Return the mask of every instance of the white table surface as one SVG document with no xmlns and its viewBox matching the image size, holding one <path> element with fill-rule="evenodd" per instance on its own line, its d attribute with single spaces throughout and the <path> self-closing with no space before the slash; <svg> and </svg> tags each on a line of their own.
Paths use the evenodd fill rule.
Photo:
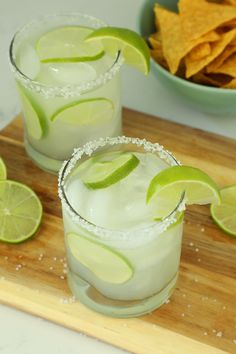
<svg viewBox="0 0 236 354">
<path fill-rule="evenodd" d="M 12 119 L 18 111 L 18 105 L 15 93 L 13 81 L 9 72 L 7 54 L 9 42 L 16 29 L 36 16 L 47 13 L 70 12 L 82 12 L 90 14 L 105 20 L 108 24 L 138 29 L 137 19 L 143 4 L 145 0 L 43 0 L 0 0 L 0 123 L 0 129 Z M 52 354 L 116 354 L 125 352 L 118 349 L 49 322 L 10 308 L 0 305 L 0 354 L 40 354 L 44 352 Z M 236 117 L 216 117 L 195 111 L 189 105 L 174 94 L 169 92 L 150 74 L 149 77 L 145 77 L 129 68 L 123 68 L 123 104 L 128 107 L 162 117 L 185 124 L 231 137 L 236 139 Z M 1 244 L 0 246 L 0 257 L 1 255 Z"/>
</svg>

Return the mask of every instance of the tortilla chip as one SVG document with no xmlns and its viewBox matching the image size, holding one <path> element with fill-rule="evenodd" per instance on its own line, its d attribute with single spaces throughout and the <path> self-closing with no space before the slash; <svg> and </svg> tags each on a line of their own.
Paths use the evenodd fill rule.
<svg viewBox="0 0 236 354">
<path fill-rule="evenodd" d="M 189 40 L 193 40 L 202 36 L 208 32 L 215 29 L 221 25 L 231 20 L 236 19 L 236 8 L 220 4 L 212 3 L 208 2 L 204 0 L 180 0 L 178 5 L 181 19 L 182 26 L 185 37 Z"/>
<path fill-rule="evenodd" d="M 209 55 L 210 55 L 211 51 L 211 47 L 209 43 L 205 42 L 198 45 L 191 50 L 188 55 L 191 61 L 201 60 L 203 58 L 204 58 Z"/>
<path fill-rule="evenodd" d="M 149 39 L 151 39 L 158 42 L 161 42 L 162 40 L 160 31 L 153 33 L 149 36 Z"/>
<path fill-rule="evenodd" d="M 234 53 L 236 52 L 236 45 L 230 45 L 234 42 L 232 40 L 231 44 L 225 48 L 225 49 L 214 61 L 209 64 L 206 68 L 207 73 L 215 72 L 215 70 L 221 66 L 225 61 L 228 58 Z"/>
<path fill-rule="evenodd" d="M 212 41 L 216 41 L 219 39 L 219 35 L 215 31 L 211 31 L 203 36 L 193 41 L 190 41 L 183 36 L 181 23 L 179 15 L 163 8 L 158 5 L 155 5 L 154 10 L 157 22 L 160 29 L 163 47 L 164 56 L 168 64 L 171 73 L 175 74 L 177 71 L 181 61 L 188 52 L 199 44 L 202 43 Z"/>
<path fill-rule="evenodd" d="M 216 29 L 217 33 L 220 35 L 232 29 L 236 28 L 236 19 L 232 20 L 228 22 L 225 23 Z"/>
<path fill-rule="evenodd" d="M 236 0 L 224 0 L 222 3 L 226 5 L 236 6 Z"/>
<path fill-rule="evenodd" d="M 232 89 L 236 89 L 236 79 L 232 79 L 228 84 L 224 85 L 224 88 Z"/>
<path fill-rule="evenodd" d="M 210 2 L 219 4 L 224 3 L 224 0 L 207 0 L 207 2 Z"/>
<path fill-rule="evenodd" d="M 162 48 L 162 44 L 160 40 L 156 38 L 158 37 L 155 36 L 155 34 L 151 34 L 153 35 L 149 36 L 148 41 L 150 44 L 153 50 L 154 49 L 158 49 Z"/>
<path fill-rule="evenodd" d="M 228 44 L 235 38 L 236 34 L 236 29 L 235 29 L 228 32 L 223 35 L 222 35 L 221 39 L 215 42 L 211 43 L 211 54 L 208 56 L 200 60 L 196 61 L 192 61 L 189 57 L 189 55 L 188 54 L 185 58 L 186 72 L 186 77 L 188 78 L 200 71 L 210 63 L 218 56 L 222 53 Z"/>
<path fill-rule="evenodd" d="M 154 49 L 150 51 L 151 55 L 152 58 L 159 64 L 163 67 L 168 70 L 168 65 L 163 55 L 163 54 L 162 50 L 156 49 Z"/>
<path fill-rule="evenodd" d="M 230 56 L 222 65 L 215 70 L 215 73 L 220 73 L 232 76 L 234 78 L 236 78 L 236 54 Z"/>
<path fill-rule="evenodd" d="M 158 49 L 162 47 L 162 44 L 158 41 L 154 40 L 156 39 L 150 38 L 149 37 L 148 41 L 151 46 L 152 49 Z"/>
<path fill-rule="evenodd" d="M 200 72 L 192 76 L 191 80 L 196 83 L 205 85 L 210 86 L 218 87 L 222 87 L 228 83 L 232 80 L 232 78 L 225 75 L 218 74 L 208 75 L 207 74 L 203 72 Z"/>
</svg>

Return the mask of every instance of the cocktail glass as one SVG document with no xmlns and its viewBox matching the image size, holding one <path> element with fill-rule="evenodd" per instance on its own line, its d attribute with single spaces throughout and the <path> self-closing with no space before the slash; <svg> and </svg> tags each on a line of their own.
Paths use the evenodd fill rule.
<svg viewBox="0 0 236 354">
<path fill-rule="evenodd" d="M 76 149 L 70 160 L 64 163 L 59 174 L 59 195 L 61 199 L 65 234 L 65 241 L 68 265 L 68 282 L 74 296 L 87 306 L 106 315 L 117 317 L 127 317 L 136 316 L 148 313 L 162 305 L 172 294 L 177 280 L 181 249 L 184 202 L 183 194 L 177 206 L 168 216 L 161 220 L 155 220 L 155 210 L 147 206 L 145 201 L 147 188 L 152 178 L 163 169 L 178 164 L 177 160 L 159 144 L 153 144 L 145 140 L 121 136 L 123 137 L 103 138 L 86 144 L 81 148 Z M 118 173 L 111 170 L 110 180 L 104 179 L 104 185 L 97 188 L 95 184 L 88 186 L 83 182 L 83 176 L 87 174 L 92 165 L 98 162 L 98 169 L 110 169 L 109 164 L 112 159 L 123 158 L 127 154 L 133 159 L 139 159 L 139 165 L 125 177 L 118 181 L 121 168 Z"/>
<path fill-rule="evenodd" d="M 70 58 L 64 59 L 56 58 L 54 62 L 49 60 L 40 60 L 38 53 L 39 39 L 54 29 L 76 28 L 95 29 L 106 26 L 103 22 L 91 16 L 76 13 L 65 15 L 50 15 L 39 18 L 26 25 L 14 35 L 10 48 L 10 63 L 15 76 L 17 88 L 22 106 L 25 130 L 25 147 L 28 154 L 38 166 L 50 172 L 57 172 L 64 160 L 69 158 L 75 146 L 81 146 L 92 139 L 108 136 L 118 136 L 121 132 L 120 69 L 123 61 L 119 52 L 112 57 L 104 53 L 100 53 L 92 59 Z M 55 39 L 51 44 L 54 48 L 57 44 Z"/>
</svg>

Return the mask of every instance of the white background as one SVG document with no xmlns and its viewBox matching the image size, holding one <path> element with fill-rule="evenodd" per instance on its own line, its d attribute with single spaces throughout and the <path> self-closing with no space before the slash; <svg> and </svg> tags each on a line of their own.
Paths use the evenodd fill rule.
<svg viewBox="0 0 236 354">
<path fill-rule="evenodd" d="M 17 28 L 39 15 L 49 13 L 70 12 L 81 12 L 93 15 L 112 25 L 127 27 L 138 30 L 138 19 L 145 0 L 0 0 L 0 129 L 17 113 L 18 107 L 12 79 L 8 67 L 7 53 L 10 40 Z M 52 354 L 73 354 L 122 353 L 117 349 L 48 322 L 0 305 L 0 354 L 40 354 L 44 352 Z M 231 137 L 236 138 L 236 117 L 215 117 L 193 110 L 189 104 L 172 93 L 166 91 L 151 73 L 148 78 L 129 68 L 123 68 L 123 104 L 131 108 L 173 120 L 196 127 L 215 132 Z"/>
</svg>

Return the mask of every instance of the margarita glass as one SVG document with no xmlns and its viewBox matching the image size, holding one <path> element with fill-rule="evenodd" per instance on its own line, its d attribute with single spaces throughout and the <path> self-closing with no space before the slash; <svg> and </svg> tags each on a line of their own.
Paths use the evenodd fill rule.
<svg viewBox="0 0 236 354">
<path fill-rule="evenodd" d="M 96 29 L 106 26 L 103 22 L 90 16 L 76 13 L 65 15 L 48 15 L 33 21 L 28 24 L 15 34 L 10 47 L 10 62 L 15 76 L 17 88 L 21 102 L 24 117 L 25 135 L 25 147 L 28 154 L 38 166 L 50 172 L 57 172 L 64 160 L 69 158 L 75 146 L 81 146 L 92 139 L 100 137 L 120 135 L 121 131 L 120 70 L 123 61 L 119 51 L 109 56 L 105 53 L 100 43 L 85 43 L 84 39 Z"/>
<path fill-rule="evenodd" d="M 81 148 L 75 150 L 70 160 L 64 163 L 59 174 L 59 195 L 61 199 L 65 233 L 65 241 L 68 265 L 68 282 L 74 296 L 89 307 L 104 314 L 116 317 L 126 317 L 137 316 L 151 311 L 160 306 L 171 296 L 177 280 L 181 249 L 184 201 L 182 196 L 175 208 L 168 217 L 157 220 L 155 216 L 155 207 L 146 204 L 146 193 L 149 185 L 154 176 L 162 170 L 178 164 L 177 160 L 159 144 L 154 144 L 137 138 L 121 137 L 108 138 L 87 143 Z"/>
</svg>

